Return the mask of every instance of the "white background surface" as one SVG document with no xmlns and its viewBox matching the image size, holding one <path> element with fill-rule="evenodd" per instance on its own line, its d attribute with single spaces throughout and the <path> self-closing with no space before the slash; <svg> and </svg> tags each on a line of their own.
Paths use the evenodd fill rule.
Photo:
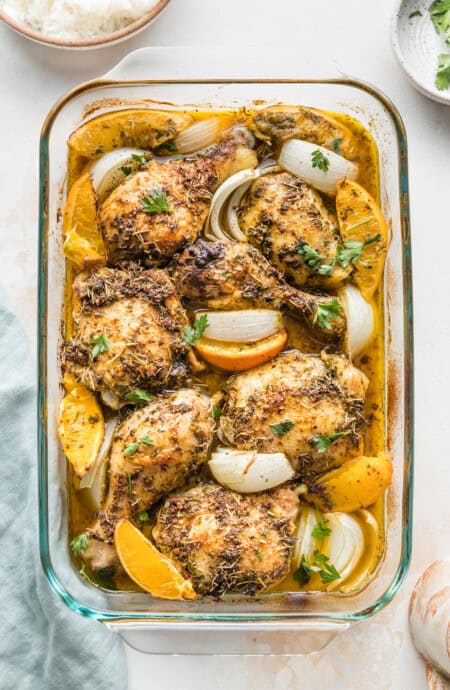
<svg viewBox="0 0 450 690">
<path fill-rule="evenodd" d="M 186 690 L 242 690 L 257 686 L 261 690 L 423 690 L 426 686 L 424 667 L 411 646 L 407 626 L 407 609 L 410 591 L 419 574 L 432 560 L 449 554 L 450 488 L 450 461 L 448 454 L 450 358 L 448 352 L 450 337 L 449 299 L 450 295 L 450 108 L 432 103 L 414 91 L 395 62 L 389 39 L 390 18 L 395 3 L 390 0 L 276 0 L 173 0 L 163 16 L 135 39 L 105 51 L 84 53 L 62 52 L 32 44 L 0 25 L 0 86 L 2 97 L 0 112 L 1 181 L 0 226 L 0 282 L 5 286 L 34 346 L 35 328 L 38 170 L 38 140 L 41 124 L 49 108 L 62 93 L 82 81 L 105 72 L 130 50 L 144 45 L 228 45 L 232 62 L 234 45 L 264 45 L 276 63 L 278 46 L 289 45 L 298 49 L 298 78 L 304 69 L 322 76 L 336 70 L 372 82 L 394 100 L 404 119 L 409 137 L 410 175 L 415 294 L 416 373 L 416 448 L 414 550 L 410 577 L 393 603 L 383 613 L 343 634 L 324 651 L 304 658 L 176 658 L 150 657 L 128 649 L 129 690 L 143 690 L 156 686 L 161 690 L 182 687 Z"/>
</svg>

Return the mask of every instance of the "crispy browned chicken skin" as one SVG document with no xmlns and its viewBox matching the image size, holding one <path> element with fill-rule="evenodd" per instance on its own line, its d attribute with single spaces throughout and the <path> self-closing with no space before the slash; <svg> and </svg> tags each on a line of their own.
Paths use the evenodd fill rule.
<svg viewBox="0 0 450 690">
<path fill-rule="evenodd" d="M 249 495 L 241 495 L 213 483 L 199 484 L 190 490 L 171 494 L 159 511 L 153 534 L 157 547 L 172 558 L 192 580 L 195 589 L 199 594 L 219 595 L 225 592 L 238 592 L 251 595 L 282 580 L 288 573 L 291 553 L 294 541 L 293 532 L 298 506 L 298 498 L 289 487 L 281 487 L 272 491 Z"/>
<path fill-rule="evenodd" d="M 255 153 L 249 146 L 251 134 L 243 127 L 237 126 L 226 131 L 220 142 L 195 155 L 163 161 L 152 160 L 139 171 L 121 183 L 102 204 L 99 214 L 103 235 L 108 247 L 109 258 L 114 261 L 121 257 L 130 257 L 143 254 L 155 261 L 167 260 L 183 246 L 197 238 L 207 217 L 212 194 L 224 179 L 242 169 L 256 166 L 258 161 Z M 142 200 L 146 197 L 151 199 L 153 189 L 166 196 L 169 211 L 146 212 Z"/>
<path fill-rule="evenodd" d="M 241 206 L 239 213 L 239 222 L 250 243 L 254 244 L 275 267 L 279 269 L 290 282 L 297 287 L 308 285 L 312 287 L 334 288 L 348 276 L 353 267 L 343 268 L 337 263 L 333 264 L 341 238 L 339 232 L 336 218 L 326 207 L 319 193 L 295 176 L 288 173 L 264 175 L 253 182 Z M 309 265 L 300 251 L 305 244 L 316 250 L 323 259 L 321 272 Z M 323 275 L 323 269 L 330 271 L 330 275 Z"/>
<path fill-rule="evenodd" d="M 122 268 L 102 267 L 90 273 L 79 274 L 73 283 L 73 303 L 74 335 L 65 347 L 66 368 L 76 379 L 92 390 L 111 393 L 118 399 L 136 389 L 157 390 L 168 384 L 172 372 L 182 360 L 188 348 L 182 339 L 183 326 L 187 323 L 187 318 L 170 279 L 165 271 L 158 269 L 145 269 L 134 263 Z M 110 349 L 93 357 L 93 341 L 104 335 Z M 177 377 L 182 380 L 180 370 Z"/>
<path fill-rule="evenodd" d="M 362 450 L 361 428 L 364 424 L 363 407 L 368 381 L 365 375 L 343 356 L 323 354 L 319 357 L 304 354 L 295 350 L 282 353 L 273 361 L 229 378 L 224 387 L 225 400 L 219 425 L 219 437 L 233 447 L 244 449 L 256 449 L 260 452 L 284 452 L 292 465 L 302 478 L 307 479 L 360 454 Z M 338 438 L 323 452 L 319 452 L 314 438 L 342 432 L 346 434 Z M 288 423 L 285 430 L 270 426 Z"/>
<path fill-rule="evenodd" d="M 279 273 L 261 254 L 257 249 L 245 243 L 227 242 L 207 242 L 201 239 L 189 246 L 176 258 L 170 271 L 179 295 L 189 300 L 191 304 L 221 310 L 260 308 L 286 309 L 294 316 L 303 320 L 316 331 L 326 335 L 338 336 L 345 330 L 345 319 L 343 312 L 331 321 L 330 328 L 322 329 L 314 321 L 318 304 L 328 304 L 333 298 L 328 295 L 316 295 L 298 290 L 286 284 Z"/>
<path fill-rule="evenodd" d="M 100 570 L 118 562 L 113 544 L 114 529 L 118 519 L 127 518 L 139 523 L 138 516 L 166 494 L 184 483 L 206 459 L 213 437 L 214 424 L 211 399 L 195 390 L 183 389 L 176 392 L 159 396 L 143 408 L 135 410 L 120 426 L 114 436 L 110 459 L 108 495 L 95 523 L 88 531 L 89 545 L 84 557 L 93 570 Z M 124 455 L 124 450 L 137 443 L 138 447 L 131 455 Z"/>
</svg>

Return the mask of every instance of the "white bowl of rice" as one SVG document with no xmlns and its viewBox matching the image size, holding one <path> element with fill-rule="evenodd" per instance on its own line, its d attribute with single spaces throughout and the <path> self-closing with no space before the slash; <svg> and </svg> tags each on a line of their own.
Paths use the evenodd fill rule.
<svg viewBox="0 0 450 690">
<path fill-rule="evenodd" d="M 0 19 L 14 30 L 32 40 L 45 45 L 68 49 L 93 49 L 111 45 L 126 40 L 148 26 L 164 9 L 170 0 L 0 0 Z"/>
</svg>

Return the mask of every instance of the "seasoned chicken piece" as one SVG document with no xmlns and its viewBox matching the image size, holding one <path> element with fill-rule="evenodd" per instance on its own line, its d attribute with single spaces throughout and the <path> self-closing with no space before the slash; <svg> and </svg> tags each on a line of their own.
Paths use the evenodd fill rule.
<svg viewBox="0 0 450 690">
<path fill-rule="evenodd" d="M 338 150 L 345 158 L 352 160 L 356 158 L 358 150 L 357 142 L 350 129 L 334 118 L 319 110 L 302 106 L 283 106 L 273 106 L 256 112 L 249 122 L 248 126 L 258 138 L 264 141 L 271 142 L 277 146 L 281 144 L 288 139 L 295 138 L 309 141 L 334 151 Z"/>
<path fill-rule="evenodd" d="M 65 347 L 66 368 L 79 381 L 93 390 L 109 394 L 106 399 L 122 398 L 128 393 L 136 389 L 159 390 L 169 382 L 171 375 L 178 378 L 178 386 L 183 379 L 183 358 L 188 348 L 181 337 L 184 324 L 189 323 L 166 271 L 157 269 L 149 270 L 134 264 L 121 268 L 102 267 L 90 273 L 79 274 L 73 283 L 73 305 L 74 335 Z"/>
<path fill-rule="evenodd" d="M 361 429 L 364 423 L 363 408 L 368 378 L 345 358 L 339 355 L 311 356 L 294 350 L 282 353 L 273 361 L 228 379 L 224 389 L 225 399 L 219 426 L 219 437 L 231 446 L 242 449 L 256 449 L 260 452 L 283 452 L 299 475 L 306 480 L 329 468 L 338 466 L 347 460 L 362 453 L 363 448 Z"/>
<path fill-rule="evenodd" d="M 188 491 L 171 494 L 159 512 L 153 534 L 157 547 L 172 558 L 192 580 L 195 590 L 200 594 L 219 595 L 229 591 L 251 595 L 280 581 L 287 575 L 294 539 L 293 534 L 298 505 L 298 499 L 292 490 L 286 486 L 267 492 L 250 495 L 241 495 L 216 484 L 199 484 Z"/>
<path fill-rule="evenodd" d="M 294 286 L 301 287 L 306 285 L 326 288 L 334 288 L 351 273 L 352 265 L 344 269 L 335 261 L 340 238 L 336 217 L 327 209 L 319 193 L 295 176 L 287 173 L 265 175 L 254 181 L 239 210 L 239 222 L 250 243 L 258 247 L 267 259 L 283 273 Z M 317 253 L 314 258 L 307 250 L 310 246 Z M 319 254 L 318 261 L 313 259 Z"/>
<path fill-rule="evenodd" d="M 108 495 L 94 525 L 88 530 L 89 546 L 83 556 L 93 570 L 101 570 L 118 562 L 113 543 L 115 525 L 120 518 L 127 518 L 139 523 L 139 514 L 146 510 L 167 493 L 183 484 L 205 462 L 213 438 L 214 424 L 211 399 L 193 389 L 183 389 L 176 392 L 157 397 L 143 408 L 136 410 L 123 422 L 115 433 L 110 458 Z"/>
<path fill-rule="evenodd" d="M 98 214 L 110 260 L 143 254 L 153 260 L 167 260 L 189 242 L 193 242 L 199 234 L 206 219 L 212 195 L 224 179 L 242 169 L 255 167 L 258 161 L 255 153 L 250 147 L 251 134 L 243 126 L 237 126 L 226 131 L 219 143 L 206 149 L 201 153 L 182 158 L 171 159 L 165 162 L 152 160 L 141 170 L 122 182 L 103 203 Z"/>
<path fill-rule="evenodd" d="M 316 318 L 319 305 L 328 305 L 335 299 L 327 295 L 315 295 L 297 290 L 286 284 L 277 270 L 272 267 L 257 249 L 245 243 L 225 242 L 208 242 L 199 239 L 195 244 L 188 246 L 176 259 L 172 267 L 172 275 L 179 295 L 189 300 L 193 304 L 214 309 L 225 310 L 257 308 L 285 308 L 293 315 L 306 321 L 310 327 L 324 335 L 338 336 L 345 330 L 345 318 L 342 308 L 330 321 L 329 326 L 323 327 Z"/>
</svg>

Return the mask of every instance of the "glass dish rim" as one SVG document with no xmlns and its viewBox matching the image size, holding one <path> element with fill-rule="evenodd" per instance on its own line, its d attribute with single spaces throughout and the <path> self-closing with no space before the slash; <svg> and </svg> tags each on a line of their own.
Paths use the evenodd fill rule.
<svg viewBox="0 0 450 690">
<path fill-rule="evenodd" d="M 404 581 L 410 564 L 412 541 L 413 482 L 414 464 L 414 405 L 413 314 L 407 137 L 401 116 L 392 101 L 378 89 L 362 81 L 350 78 L 308 79 L 253 79 L 249 78 L 227 79 L 176 79 L 118 80 L 101 78 L 85 82 L 66 92 L 50 110 L 42 126 L 39 151 L 38 299 L 38 326 L 37 349 L 38 376 L 37 417 L 39 530 L 40 557 L 45 576 L 52 590 L 71 610 L 85 617 L 105 623 L 139 622 L 144 623 L 197 622 L 237 622 L 298 621 L 317 621 L 334 624 L 355 623 L 366 619 L 381 610 L 392 600 Z M 330 84 L 348 86 L 364 91 L 382 103 L 394 123 L 397 137 L 399 178 L 403 276 L 404 311 L 403 324 L 405 365 L 404 370 L 404 459 L 405 475 L 403 480 L 404 498 L 403 511 L 406 517 L 402 526 L 402 556 L 391 582 L 384 593 L 370 606 L 360 611 L 344 613 L 223 613 L 176 613 L 120 612 L 114 613 L 101 611 L 81 604 L 68 592 L 54 570 L 50 554 L 48 533 L 47 441 L 45 432 L 47 367 L 46 356 L 46 303 L 48 199 L 48 142 L 53 123 L 61 110 L 68 102 L 85 91 L 113 86 L 177 85 L 209 84 Z"/>
</svg>

